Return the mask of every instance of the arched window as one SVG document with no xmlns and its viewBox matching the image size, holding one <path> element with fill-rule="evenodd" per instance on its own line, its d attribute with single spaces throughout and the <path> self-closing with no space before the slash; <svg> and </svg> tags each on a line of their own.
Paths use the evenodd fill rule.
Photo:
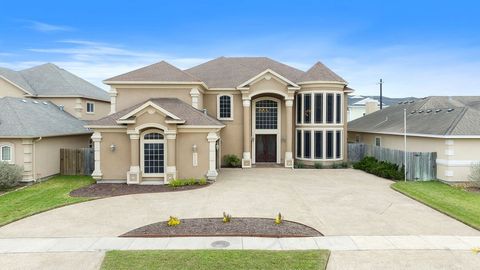
<svg viewBox="0 0 480 270">
<path fill-rule="evenodd" d="M 217 118 L 221 120 L 233 120 L 233 96 L 231 95 L 220 95 L 218 96 L 217 105 Z"/>
<path fill-rule="evenodd" d="M 5 145 L 0 145 L 0 161 L 2 162 L 13 163 L 13 145 L 9 144 L 3 144 Z"/>
<path fill-rule="evenodd" d="M 144 176 L 161 176 L 164 174 L 165 164 L 165 147 L 164 136 L 156 131 L 147 131 L 142 135 L 141 154 L 142 171 Z"/>
<path fill-rule="evenodd" d="M 255 129 L 277 129 L 278 123 L 277 124 L 278 105 L 276 101 L 272 100 L 261 100 L 256 102 L 255 111 Z"/>
</svg>

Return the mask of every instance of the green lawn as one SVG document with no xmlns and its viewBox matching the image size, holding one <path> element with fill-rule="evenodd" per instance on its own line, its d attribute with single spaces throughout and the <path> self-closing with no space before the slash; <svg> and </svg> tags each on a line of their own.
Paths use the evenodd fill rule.
<svg viewBox="0 0 480 270">
<path fill-rule="evenodd" d="M 48 210 L 62 206 L 79 202 L 89 200 L 92 198 L 75 198 L 69 196 L 69 192 L 78 188 L 92 184 L 94 181 L 91 177 L 83 176 L 58 176 L 49 180 L 5 194 L 0 196 L 0 226 L 1 226 L 25 217 Z"/>
<path fill-rule="evenodd" d="M 139 269 L 166 269 L 171 270 L 180 269 L 211 270 L 209 269 L 234 270 L 239 270 L 244 269 L 249 270 L 260 269 L 264 270 L 273 269 L 277 270 L 284 269 L 299 269 L 303 270 L 312 269 L 326 269 L 326 267 L 330 252 L 326 250 L 308 251 L 265 251 L 243 250 L 202 250 L 168 251 L 152 250 L 150 251 L 111 251 L 107 252 L 102 265 L 102 270 L 119 270 L 126 269 L 130 270 Z"/>
<path fill-rule="evenodd" d="M 436 181 L 428 181 L 424 182 L 398 182 L 393 184 L 392 188 L 429 206 L 458 220 L 475 228 L 480 230 L 480 193 L 468 192 L 458 188 Z"/>
</svg>

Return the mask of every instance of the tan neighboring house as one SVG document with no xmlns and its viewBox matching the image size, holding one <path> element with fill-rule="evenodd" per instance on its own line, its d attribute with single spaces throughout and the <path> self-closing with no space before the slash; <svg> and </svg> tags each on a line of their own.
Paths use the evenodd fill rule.
<svg viewBox="0 0 480 270">
<path fill-rule="evenodd" d="M 451 97 L 439 96 L 433 96 L 418 100 L 403 102 L 365 116 L 349 123 L 348 142 L 359 142 L 393 149 L 404 150 L 404 108 L 407 112 L 407 151 L 420 152 L 437 152 L 437 179 L 449 182 L 461 182 L 468 181 L 471 165 L 480 162 L 480 96 L 455 96 Z"/>
<path fill-rule="evenodd" d="M 49 101 L 40 99 L 21 98 L 9 97 L 2 97 L 0 101 L 0 162 L 5 162 L 22 166 L 24 171 L 23 176 L 23 181 L 28 182 L 35 181 L 60 173 L 60 148 L 84 148 L 89 147 L 89 142 L 92 132 L 84 127 L 85 123 L 62 110 L 56 105 Z"/>
<path fill-rule="evenodd" d="M 23 98 L 40 98 L 44 100 L 48 100 L 59 106 L 69 113 L 78 118 L 84 120 L 95 120 L 106 116 L 110 111 L 110 98 L 107 92 L 98 87 L 51 63 L 45 64 L 18 71 L 4 68 L 0 68 L 0 98 L 7 96 Z"/>
<path fill-rule="evenodd" d="M 100 182 L 126 182 L 130 184 L 163 184 L 177 178 L 202 178 L 215 179 L 225 154 L 233 154 L 242 158 L 242 168 L 249 168 L 258 164 L 276 164 L 283 167 L 293 168 L 295 161 L 311 165 L 317 162 L 329 164 L 346 160 L 346 122 L 347 94 L 353 90 L 346 87 L 347 82 L 319 62 L 306 72 L 265 57 L 220 57 L 186 70 L 182 70 L 164 61 L 105 80 L 111 87 L 111 114 L 107 117 L 89 123 L 88 127 L 94 130 L 93 138 L 95 150 L 95 170 L 92 176 Z"/>
</svg>

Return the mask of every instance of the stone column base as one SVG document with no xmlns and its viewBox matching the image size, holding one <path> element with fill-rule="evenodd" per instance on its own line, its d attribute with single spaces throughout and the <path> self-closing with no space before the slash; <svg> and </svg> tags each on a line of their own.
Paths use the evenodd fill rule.
<svg viewBox="0 0 480 270">
<path fill-rule="evenodd" d="M 94 171 L 91 176 L 92 176 L 93 179 L 97 180 L 101 180 L 103 176 L 103 173 L 102 175 L 101 171 L 94 170 Z"/>
<path fill-rule="evenodd" d="M 294 166 L 294 161 L 292 157 L 292 152 L 286 152 L 285 155 L 285 167 L 288 168 L 293 168 Z"/>
<path fill-rule="evenodd" d="M 127 172 L 127 184 L 140 184 L 141 180 L 141 174 L 139 166 L 131 166 L 130 169 L 131 170 Z"/>
<path fill-rule="evenodd" d="M 164 184 L 168 184 L 169 183 L 177 178 L 177 175 L 176 166 L 167 166 L 167 168 L 164 180 Z"/>
<path fill-rule="evenodd" d="M 209 170 L 206 175 L 207 179 L 210 180 L 216 180 L 217 176 L 218 176 L 218 172 L 215 170 Z"/>
<path fill-rule="evenodd" d="M 251 168 L 252 166 L 252 164 L 250 156 L 250 152 L 245 152 L 243 153 L 242 164 L 242 168 Z"/>
</svg>

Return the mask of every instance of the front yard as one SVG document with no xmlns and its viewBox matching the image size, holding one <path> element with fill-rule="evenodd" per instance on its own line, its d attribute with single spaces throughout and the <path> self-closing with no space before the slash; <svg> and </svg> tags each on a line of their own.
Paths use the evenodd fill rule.
<svg viewBox="0 0 480 270">
<path fill-rule="evenodd" d="M 425 182 L 398 182 L 393 184 L 392 188 L 435 209 L 452 217 L 470 226 L 480 230 L 480 193 L 469 192 L 437 181 L 427 181 Z"/>
<path fill-rule="evenodd" d="M 94 181 L 90 176 L 58 176 L 49 180 L 13 191 L 0 196 L 0 226 L 4 225 L 28 216 L 66 205 L 90 200 L 90 198 L 84 198 L 72 197 L 68 194 L 73 190 L 92 184 Z"/>
<path fill-rule="evenodd" d="M 313 269 L 325 269 L 329 258 L 330 252 L 326 250 L 312 251 L 265 251 L 243 250 L 197 250 L 175 251 L 164 251 L 155 250 L 151 251 L 109 251 L 106 255 L 102 267 L 103 270 L 117 270 L 126 269 L 130 270 L 139 269 L 166 269 L 170 270 L 181 269 L 188 269 L 205 270 L 209 269 L 236 270 L 244 270 L 263 269 L 261 270 L 298 269 L 306 270 Z"/>
</svg>

